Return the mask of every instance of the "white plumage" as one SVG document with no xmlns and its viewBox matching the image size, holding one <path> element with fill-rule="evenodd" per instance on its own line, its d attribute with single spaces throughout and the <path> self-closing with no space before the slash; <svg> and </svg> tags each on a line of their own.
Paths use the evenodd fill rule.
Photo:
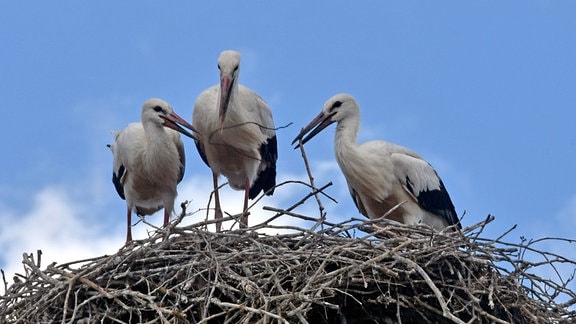
<svg viewBox="0 0 576 324">
<path fill-rule="evenodd" d="M 196 143 L 199 152 L 203 160 L 212 170 L 215 196 L 215 219 L 222 219 L 222 213 L 218 191 L 218 176 L 222 173 L 228 180 L 232 189 L 245 191 L 243 215 L 240 221 L 240 228 L 247 227 L 247 213 L 248 199 L 253 199 L 262 191 L 268 195 L 272 195 L 275 186 L 277 151 L 277 144 L 272 114 L 267 104 L 259 95 L 243 85 L 239 85 L 238 81 L 240 62 L 240 54 L 235 51 L 223 51 L 220 55 L 218 61 L 218 67 L 220 71 L 220 83 L 207 89 L 200 94 L 195 103 L 193 114 L 193 125 L 199 132 Z M 217 221 L 216 226 L 217 231 L 221 231 L 221 223 Z"/>
<path fill-rule="evenodd" d="M 319 115 L 303 129 L 293 142 L 293 144 L 300 140 L 305 143 L 329 125 L 336 122 L 337 126 L 335 136 L 335 153 L 336 159 L 347 181 L 351 195 L 360 213 L 372 219 L 379 218 L 388 213 L 387 218 L 407 224 L 427 224 L 439 230 L 456 223 L 461 228 L 452 202 L 444 185 L 433 167 L 416 153 L 404 147 L 383 141 L 371 141 L 358 145 L 357 140 L 360 121 L 360 109 L 354 98 L 347 94 L 338 94 L 327 101 Z M 389 211 L 398 205 L 397 209 L 389 213 Z"/>
<path fill-rule="evenodd" d="M 194 131 L 193 127 L 174 112 L 171 106 L 161 99 L 150 99 L 143 104 L 141 116 L 141 123 L 131 123 L 124 129 L 116 133 L 114 143 L 110 145 L 114 158 L 113 163 L 113 183 L 120 197 L 126 200 L 127 206 L 127 243 L 132 240 L 131 229 L 131 213 L 135 212 L 139 215 L 151 215 L 164 207 L 164 227 L 168 224 L 174 205 L 174 201 L 177 194 L 177 185 L 183 178 L 185 166 L 185 157 L 184 148 L 178 131 L 194 139 L 192 134 L 178 125 L 182 125 Z"/>
</svg>

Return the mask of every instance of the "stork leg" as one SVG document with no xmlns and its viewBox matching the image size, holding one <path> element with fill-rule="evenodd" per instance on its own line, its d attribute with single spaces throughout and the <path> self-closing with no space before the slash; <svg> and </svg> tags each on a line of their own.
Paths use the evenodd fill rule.
<svg viewBox="0 0 576 324">
<path fill-rule="evenodd" d="M 246 228 L 248 225 L 248 210 L 247 212 L 248 207 L 249 191 L 250 190 L 249 185 L 250 185 L 248 177 L 246 177 L 245 180 L 245 187 L 244 194 L 245 192 L 244 200 L 243 213 L 240 219 L 240 222 L 239 227 L 242 228 Z"/>
<path fill-rule="evenodd" d="M 218 175 L 215 173 L 213 173 L 214 197 L 215 195 L 215 207 L 216 231 L 219 232 L 221 231 L 222 222 L 223 214 L 221 208 L 219 196 L 218 183 Z"/>
<path fill-rule="evenodd" d="M 170 220 L 171 212 L 168 211 L 169 208 L 164 208 L 164 222 L 163 226 L 165 227 L 169 224 Z"/>
<path fill-rule="evenodd" d="M 128 206 L 127 208 L 127 229 L 126 244 L 127 244 L 132 241 L 131 226 L 131 210 Z"/>
</svg>

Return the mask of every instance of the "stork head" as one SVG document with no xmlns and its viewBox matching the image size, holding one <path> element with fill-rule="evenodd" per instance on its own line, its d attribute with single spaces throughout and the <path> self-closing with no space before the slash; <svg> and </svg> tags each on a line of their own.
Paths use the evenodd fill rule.
<svg viewBox="0 0 576 324">
<path fill-rule="evenodd" d="M 143 123 L 152 123 L 173 129 L 189 137 L 195 139 L 194 135 L 182 127 L 183 126 L 194 132 L 198 132 L 190 124 L 173 111 L 173 108 L 168 103 L 161 99 L 153 98 L 148 100 L 143 104 L 141 118 Z"/>
<path fill-rule="evenodd" d="M 238 78 L 240 66 L 240 53 L 232 50 L 226 50 L 221 53 L 218 60 L 218 67 L 220 74 L 220 96 L 219 109 L 220 129 L 222 130 L 225 117 L 234 89 L 238 81 Z"/>
<path fill-rule="evenodd" d="M 303 128 L 297 137 L 293 140 L 292 144 L 294 144 L 300 140 L 302 140 L 302 144 L 305 143 L 331 124 L 342 120 L 349 116 L 359 114 L 359 108 L 354 98 L 348 94 L 337 94 L 329 99 L 324 105 L 320 114 L 313 119 L 308 125 Z M 299 144 L 295 147 L 298 148 Z"/>
</svg>

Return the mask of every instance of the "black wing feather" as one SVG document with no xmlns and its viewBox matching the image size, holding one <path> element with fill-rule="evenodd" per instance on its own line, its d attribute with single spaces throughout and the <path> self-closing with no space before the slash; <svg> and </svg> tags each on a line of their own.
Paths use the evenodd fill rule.
<svg viewBox="0 0 576 324">
<path fill-rule="evenodd" d="M 180 167 L 178 181 L 179 184 L 183 179 L 185 172 L 185 162 L 186 164 L 185 157 L 185 151 L 183 145 L 177 145 L 178 155 L 179 153 Z"/>
<path fill-rule="evenodd" d="M 406 185 L 408 189 L 417 199 L 420 206 L 427 211 L 443 218 L 451 225 L 457 224 L 457 228 L 461 228 L 455 208 L 447 191 L 441 179 L 439 177 L 439 189 L 429 190 L 429 189 L 418 192 L 414 191 L 411 180 L 406 176 Z"/>
<path fill-rule="evenodd" d="M 249 198 L 253 199 L 257 197 L 260 191 L 264 191 L 267 195 L 272 195 L 276 184 L 276 163 L 278 155 L 277 150 L 277 139 L 275 135 L 271 136 L 267 141 L 260 146 L 260 154 L 263 161 L 267 163 L 267 167 L 259 173 L 254 183 L 249 191 Z"/>
<path fill-rule="evenodd" d="M 195 140 L 195 144 L 198 152 L 201 158 L 208 167 L 210 167 L 209 163 L 208 162 L 207 157 L 204 151 L 204 148 L 202 144 L 199 140 Z"/>
<path fill-rule="evenodd" d="M 123 185 L 122 186 L 121 180 L 125 172 L 125 168 L 122 164 L 118 169 L 118 174 L 115 173 L 117 172 L 113 172 L 112 181 L 117 192 L 121 199 L 125 200 L 125 197 Z"/>
<path fill-rule="evenodd" d="M 355 205 L 361 214 L 367 217 L 369 217 L 367 212 L 356 190 L 349 186 L 349 191 Z"/>
</svg>

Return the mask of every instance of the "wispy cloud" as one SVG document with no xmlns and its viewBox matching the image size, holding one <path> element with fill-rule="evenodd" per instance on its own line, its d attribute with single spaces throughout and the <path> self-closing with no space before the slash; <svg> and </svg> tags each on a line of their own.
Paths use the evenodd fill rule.
<svg viewBox="0 0 576 324">
<path fill-rule="evenodd" d="M 91 208 L 85 204 L 77 202 L 72 199 L 72 194 L 63 187 L 47 186 L 35 194 L 31 201 L 31 207 L 21 215 L 9 210 L 0 210 L 0 218 L 3 219 L 4 224 L 0 230 L 0 250 L 2 250 L 1 266 L 9 279 L 15 273 L 23 273 L 23 268 L 21 262 L 23 253 L 34 253 L 38 250 L 42 251 L 42 265 L 45 266 L 53 262 L 59 263 L 97 256 L 107 253 L 114 253 L 121 245 L 121 236 L 116 233 L 107 232 L 90 216 Z"/>
</svg>

